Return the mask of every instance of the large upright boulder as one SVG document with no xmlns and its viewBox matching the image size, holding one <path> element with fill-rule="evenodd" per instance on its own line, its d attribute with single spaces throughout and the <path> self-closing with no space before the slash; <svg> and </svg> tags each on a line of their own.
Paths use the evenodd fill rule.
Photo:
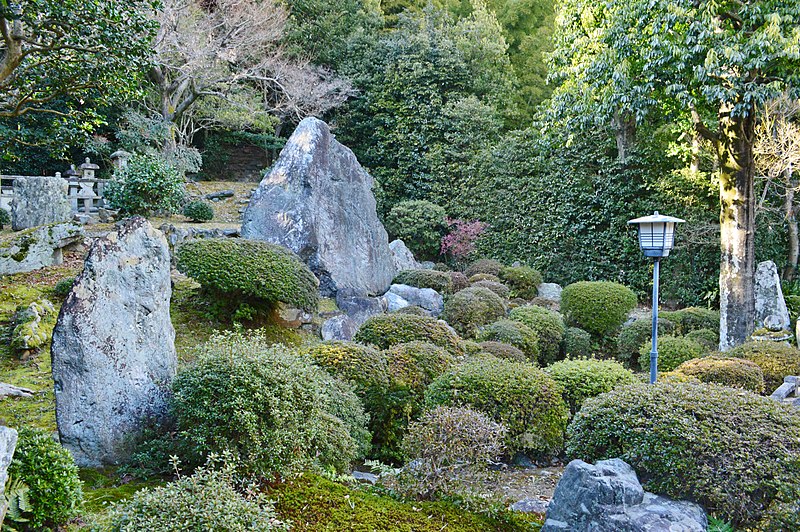
<svg viewBox="0 0 800 532">
<path fill-rule="evenodd" d="M 88 254 L 83 271 L 77 278 L 61 309 L 52 339 L 52 370 L 55 388 L 57 424 L 62 444 L 71 451 L 78 465 L 88 467 L 116 464 L 125 459 L 145 423 L 156 422 L 166 414 L 170 383 L 176 373 L 177 361 L 169 309 L 171 292 L 169 251 L 165 237 L 144 219 L 137 217 L 122 222 L 116 232 L 95 241 Z"/>
<path fill-rule="evenodd" d="M 49 224 L 71 220 L 73 214 L 68 198 L 68 182 L 60 177 L 16 177 L 13 183 L 13 198 L 11 206 L 12 229 L 16 231 Z"/>
<path fill-rule="evenodd" d="M 375 200 L 372 192 L 373 178 L 361 167 L 352 151 L 335 140 L 327 124 L 315 118 L 306 118 L 299 125 L 287 142 L 277 161 L 254 193 L 243 215 L 242 234 L 244 238 L 263 240 L 285 246 L 299 255 L 320 279 L 320 289 L 323 296 L 332 297 L 341 289 L 360 295 L 381 295 L 388 289 L 396 272 L 386 232 L 377 217 Z"/>
<path fill-rule="evenodd" d="M 768 320 L 770 329 L 787 330 L 790 326 L 790 318 L 781 287 L 780 278 L 776 264 L 772 261 L 765 261 L 758 264 L 756 271 L 754 292 L 755 300 L 755 330 L 767 325 L 764 320 Z"/>
</svg>

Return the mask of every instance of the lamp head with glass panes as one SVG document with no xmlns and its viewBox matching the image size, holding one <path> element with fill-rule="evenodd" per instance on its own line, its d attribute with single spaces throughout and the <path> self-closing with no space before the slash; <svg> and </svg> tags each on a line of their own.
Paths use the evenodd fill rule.
<svg viewBox="0 0 800 532">
<path fill-rule="evenodd" d="M 685 222 L 685 220 L 673 217 L 661 215 L 656 210 L 653 215 L 630 220 L 627 224 L 636 224 L 638 227 L 638 236 L 640 246 L 645 256 L 659 258 L 668 256 L 674 245 L 674 241 L 675 227 L 677 223 Z"/>
</svg>

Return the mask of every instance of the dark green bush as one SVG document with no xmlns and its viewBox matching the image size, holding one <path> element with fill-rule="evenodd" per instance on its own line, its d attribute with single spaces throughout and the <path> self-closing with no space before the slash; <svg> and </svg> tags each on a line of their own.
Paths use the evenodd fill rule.
<svg viewBox="0 0 800 532">
<path fill-rule="evenodd" d="M 456 406 L 469 406 L 490 416 L 494 421 L 502 424 L 508 429 L 506 444 L 508 450 L 512 453 L 519 451 L 541 456 L 556 454 L 562 449 L 564 429 L 568 418 L 568 409 L 562 398 L 560 386 L 543 371 L 529 364 L 513 362 L 486 355 L 471 358 L 436 379 L 429 387 L 426 393 L 426 404 L 431 408 L 439 405 Z"/>
<path fill-rule="evenodd" d="M 478 341 L 484 342 L 488 341 L 499 342 L 512 345 L 522 351 L 525 355 L 528 362 L 535 364 L 538 362 L 540 353 L 539 338 L 535 331 L 523 323 L 506 319 L 502 319 L 484 327 L 480 330 L 477 336 Z"/>
<path fill-rule="evenodd" d="M 124 215 L 140 215 L 147 216 L 156 212 L 177 213 L 185 198 L 184 179 L 177 169 L 158 156 L 135 154 L 130 158 L 126 167 L 116 170 L 112 178 L 105 187 L 104 198 Z"/>
<path fill-rule="evenodd" d="M 230 451 L 248 474 L 264 475 L 292 471 L 306 467 L 333 468 L 342 471 L 354 460 L 362 456 L 370 444 L 363 407 L 349 385 L 336 380 L 311 362 L 310 358 L 302 356 L 283 346 L 274 346 L 257 334 L 226 333 L 215 337 L 199 348 L 197 362 L 179 374 L 173 382 L 173 410 L 180 437 L 195 448 L 195 462 L 213 452 Z"/>
<path fill-rule="evenodd" d="M 700 344 L 708 351 L 714 351 L 718 349 L 719 343 L 719 335 L 715 330 L 707 329 L 696 329 L 686 334 L 685 337 L 694 340 Z"/>
<path fill-rule="evenodd" d="M 464 272 L 468 278 L 478 274 L 488 274 L 497 277 L 503 267 L 502 263 L 493 259 L 480 259 L 471 263 Z"/>
<path fill-rule="evenodd" d="M 453 293 L 453 282 L 450 273 L 424 269 L 417 270 L 406 270 L 399 272 L 393 281 L 396 284 L 403 284 L 420 288 L 430 288 L 442 294 L 449 294 Z"/>
<path fill-rule="evenodd" d="M 639 382 L 635 375 L 618 362 L 611 360 L 590 359 L 569 359 L 559 361 L 545 368 L 545 372 L 561 385 L 563 392 L 563 396 L 570 408 L 571 413 L 575 414 L 581 407 L 586 399 L 605 393 L 621 385 L 633 384 Z"/>
<path fill-rule="evenodd" d="M 523 323 L 535 331 L 539 339 L 540 357 L 540 362 L 544 365 L 551 363 L 559 359 L 561 345 L 566 329 L 562 316 L 556 312 L 542 307 L 531 305 L 526 305 L 512 310 L 509 315 L 510 319 Z"/>
<path fill-rule="evenodd" d="M 720 322 L 720 315 L 718 311 L 700 307 L 688 307 L 677 311 L 667 311 L 661 312 L 661 317 L 674 323 L 676 327 L 676 333 L 680 335 L 686 335 L 692 331 L 703 329 L 710 329 L 718 334 Z"/>
<path fill-rule="evenodd" d="M 60 297 L 66 297 L 71 290 L 75 280 L 74 276 L 61 279 L 57 282 L 53 289 L 54 294 Z"/>
<path fill-rule="evenodd" d="M 481 287 L 489 289 L 503 299 L 508 299 L 510 291 L 507 286 L 499 282 L 491 281 L 487 280 L 483 280 L 472 283 L 472 287 Z"/>
<path fill-rule="evenodd" d="M 9 477 L 25 484 L 28 488 L 27 494 L 30 510 L 22 513 L 21 517 L 27 520 L 23 524 L 23 530 L 39 531 L 59 528 L 80 513 L 82 499 L 82 485 L 78 475 L 78 471 L 71 454 L 52 438 L 50 434 L 40 429 L 21 427 L 17 430 L 19 435 L 13 458 L 8 470 Z"/>
<path fill-rule="evenodd" d="M 188 218 L 193 222 L 207 222 L 213 219 L 214 213 L 212 206 L 206 202 L 199 200 L 188 203 L 183 210 L 183 215 Z"/>
<path fill-rule="evenodd" d="M 751 341 L 736 347 L 727 352 L 726 355 L 749 360 L 758 365 L 763 372 L 767 394 L 771 393 L 783 383 L 785 376 L 800 375 L 800 350 L 783 342 Z"/>
<path fill-rule="evenodd" d="M 582 329 L 574 327 L 566 327 L 562 344 L 562 351 L 566 356 L 579 357 L 589 357 L 592 353 L 592 342 L 590 334 Z"/>
<path fill-rule="evenodd" d="M 11 223 L 11 216 L 8 210 L 0 208 L 0 230 L 2 230 L 6 225 L 10 225 Z"/>
<path fill-rule="evenodd" d="M 451 296 L 445 303 L 444 310 L 442 317 L 449 324 L 461 335 L 467 337 L 473 337 L 479 327 L 500 319 L 506 315 L 506 308 L 502 298 L 490 290 L 482 287 L 471 287 L 460 291 Z"/>
<path fill-rule="evenodd" d="M 707 356 L 686 361 L 678 366 L 674 371 L 697 378 L 700 382 L 718 384 L 747 390 L 759 394 L 764 392 L 764 379 L 762 369 L 756 364 L 746 359 L 718 356 Z"/>
<path fill-rule="evenodd" d="M 755 525 L 784 488 L 796 485 L 800 461 L 800 416 L 788 407 L 770 399 L 746 392 L 732 393 L 730 388 L 708 384 L 660 383 L 625 386 L 587 401 L 568 427 L 567 456 L 591 462 L 609 458 L 620 458 L 631 464 L 644 482 L 645 489 L 679 499 L 689 499 L 701 504 L 708 512 L 742 527 Z"/>
<path fill-rule="evenodd" d="M 439 255 L 441 240 L 447 230 L 446 215 L 444 208 L 425 200 L 413 200 L 399 202 L 389 212 L 385 221 L 386 230 L 392 237 L 402 239 L 418 259 L 431 259 Z"/>
<path fill-rule="evenodd" d="M 582 281 L 566 286 L 562 292 L 561 309 L 570 324 L 575 325 L 601 338 L 614 332 L 624 323 L 629 313 L 637 305 L 637 298 L 633 291 L 618 283 L 603 281 Z"/>
<path fill-rule="evenodd" d="M 638 360 L 641 346 L 648 341 L 652 341 L 652 319 L 637 319 L 630 324 L 623 326 L 617 339 L 617 351 L 616 358 L 626 364 L 636 367 Z M 673 323 L 665 319 L 659 318 L 658 323 L 658 331 L 659 335 L 663 336 L 671 334 L 675 328 Z M 647 364 L 643 369 L 649 368 L 649 360 Z"/>
<path fill-rule="evenodd" d="M 658 370 L 666 372 L 674 370 L 682 363 L 689 360 L 700 357 L 707 352 L 702 345 L 688 338 L 666 335 L 657 339 L 658 361 Z M 652 348 L 652 341 L 647 341 L 640 346 L 639 366 L 644 370 L 650 369 L 650 352 Z"/>
<path fill-rule="evenodd" d="M 538 293 L 538 286 L 542 283 L 543 279 L 541 273 L 531 267 L 525 266 L 505 266 L 500 270 L 499 275 L 500 279 L 511 288 L 511 297 L 530 300 L 536 297 Z"/>
<path fill-rule="evenodd" d="M 505 359 L 517 362 L 529 362 L 528 358 L 523 351 L 516 347 L 507 343 L 491 341 L 485 341 L 478 344 L 483 352 L 489 354 L 498 358 Z"/>
<path fill-rule="evenodd" d="M 294 253 L 280 246 L 259 241 L 229 238 L 192 239 L 179 247 L 176 252 L 178 269 L 198 282 L 205 288 L 243 302 L 249 297 L 260 303 L 268 305 L 281 302 L 308 310 L 316 310 L 319 301 L 318 280 L 308 268 Z"/>
<path fill-rule="evenodd" d="M 372 316 L 362 324 L 354 337 L 354 341 L 375 346 L 380 349 L 385 349 L 394 345 L 416 341 L 428 342 L 443 348 L 454 355 L 461 355 L 460 338 L 447 325 L 432 317 L 397 313 L 393 314 Z"/>
</svg>

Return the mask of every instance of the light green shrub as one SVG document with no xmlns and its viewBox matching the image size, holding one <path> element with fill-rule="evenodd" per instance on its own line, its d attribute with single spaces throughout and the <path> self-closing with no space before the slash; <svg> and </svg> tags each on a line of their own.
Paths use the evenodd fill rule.
<svg viewBox="0 0 800 532">
<path fill-rule="evenodd" d="M 538 286 L 542 283 L 543 279 L 541 273 L 531 267 L 525 266 L 505 266 L 500 270 L 499 275 L 500 279 L 511 289 L 511 297 L 530 300 L 536 297 L 538 293 Z"/>
<path fill-rule="evenodd" d="M 684 337 L 666 335 L 657 339 L 658 360 L 657 364 L 658 370 L 666 372 L 674 370 L 682 363 L 692 359 L 701 357 L 706 351 L 703 346 L 691 339 Z M 652 348 L 652 341 L 642 343 L 640 348 L 639 365 L 644 371 L 650 368 L 650 352 Z"/>
<path fill-rule="evenodd" d="M 556 362 L 545 368 L 545 372 L 561 385 L 563 392 L 563 396 L 573 414 L 579 410 L 586 399 L 605 393 L 619 386 L 640 382 L 634 374 L 619 363 L 612 360 L 582 359 L 568 359 Z"/>
<path fill-rule="evenodd" d="M 637 298 L 633 291 L 618 283 L 602 281 L 582 281 L 566 286 L 562 292 L 561 309 L 569 323 L 579 327 L 601 338 L 614 332 L 624 323 L 629 313 L 637 304 Z"/>
<path fill-rule="evenodd" d="M 652 341 L 652 319 L 637 319 L 630 324 L 623 326 L 617 339 L 617 349 L 616 358 L 626 364 L 636 367 L 638 360 L 641 346 L 648 341 Z M 665 319 L 659 318 L 658 323 L 658 330 L 659 336 L 665 336 L 670 334 L 674 331 L 675 327 L 673 323 Z M 642 369 L 649 368 L 649 360 L 647 364 Z"/>
<path fill-rule="evenodd" d="M 539 337 L 535 331 L 523 323 L 506 319 L 502 319 L 484 327 L 480 330 L 477 336 L 478 341 L 484 342 L 488 341 L 499 342 L 512 345 L 522 351 L 529 362 L 536 364 L 539 359 L 540 352 Z"/>
<path fill-rule="evenodd" d="M 385 349 L 394 345 L 416 341 L 428 342 L 445 349 L 453 355 L 462 355 L 460 346 L 461 338 L 446 325 L 435 318 L 428 316 L 419 316 L 408 314 L 388 314 L 372 316 L 363 323 L 354 337 L 354 341 L 375 346 L 380 349 Z"/>
<path fill-rule="evenodd" d="M 697 378 L 701 382 L 718 384 L 747 390 L 756 393 L 763 393 L 765 388 L 763 372 L 757 364 L 746 359 L 718 356 L 707 356 L 686 361 L 679 365 L 674 371 Z"/>
<path fill-rule="evenodd" d="M 574 327 L 566 327 L 562 344 L 562 351 L 566 356 L 579 357 L 589 357 L 592 353 L 592 342 L 590 334 L 582 329 Z"/>
<path fill-rule="evenodd" d="M 393 207 L 386 217 L 385 223 L 387 232 L 394 238 L 401 238 L 418 259 L 431 259 L 439 255 L 441 240 L 447 230 L 446 215 L 444 208 L 424 200 L 401 201 Z"/>
<path fill-rule="evenodd" d="M 728 351 L 725 355 L 749 360 L 758 365 L 763 372 L 767 394 L 771 393 L 783 383 L 785 376 L 800 375 L 800 350 L 782 342 L 752 341 L 747 342 Z"/>
<path fill-rule="evenodd" d="M 542 307 L 531 305 L 526 305 L 512 310 L 509 315 L 510 319 L 523 323 L 535 331 L 539 339 L 540 359 L 543 366 L 559 359 L 561 345 L 566 329 L 562 316 L 556 312 Z"/>
<path fill-rule="evenodd" d="M 183 210 L 183 215 L 188 218 L 193 222 L 207 222 L 212 220 L 214 216 L 214 212 L 212 206 L 206 202 L 199 200 L 188 203 Z"/>
<path fill-rule="evenodd" d="M 703 346 L 708 352 L 717 350 L 719 345 L 719 335 L 715 330 L 709 329 L 697 329 L 685 334 L 685 337 L 694 340 Z"/>
<path fill-rule="evenodd" d="M 147 216 L 157 212 L 177 213 L 185 198 L 184 179 L 177 169 L 158 156 L 134 154 L 129 160 L 127 166 L 116 170 L 112 178 L 106 185 L 104 196 L 107 201 L 125 215 L 140 215 Z"/>
<path fill-rule="evenodd" d="M 449 294 L 453 293 L 453 281 L 449 272 L 443 272 L 434 270 L 420 269 L 418 270 L 406 270 L 399 272 L 393 281 L 396 284 L 403 284 L 420 288 L 430 288 L 442 294 Z"/>
<path fill-rule="evenodd" d="M 502 298 L 490 290 L 480 287 L 471 287 L 460 291 L 451 296 L 445 303 L 442 318 L 464 337 L 473 337 L 480 327 L 506 316 L 506 308 Z"/>
<path fill-rule="evenodd" d="M 314 345 L 309 349 L 309 353 L 316 363 L 334 375 L 353 384 L 358 394 L 362 397 L 370 391 L 380 392 L 389 386 L 388 366 L 385 355 L 373 347 L 352 342 L 340 341 L 327 341 Z"/>
<path fill-rule="evenodd" d="M 702 329 L 709 329 L 719 334 L 720 315 L 718 311 L 700 307 L 688 307 L 677 311 L 665 311 L 660 313 L 662 317 L 674 323 L 676 327 L 676 333 L 680 335 L 686 335 L 692 331 Z"/>
</svg>

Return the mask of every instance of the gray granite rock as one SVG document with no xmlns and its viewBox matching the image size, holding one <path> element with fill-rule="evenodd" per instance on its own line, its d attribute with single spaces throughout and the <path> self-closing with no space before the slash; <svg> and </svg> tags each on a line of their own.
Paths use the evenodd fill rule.
<svg viewBox="0 0 800 532">
<path fill-rule="evenodd" d="M 556 283 L 541 283 L 537 289 L 537 297 L 548 300 L 552 301 L 561 302 L 561 297 L 562 287 Z"/>
<path fill-rule="evenodd" d="M 50 225 L 42 226 L 24 231 L 10 240 L 0 244 L 0 275 L 6 275 L 31 271 L 63 263 L 63 249 L 82 242 L 85 234 L 83 226 L 73 223 L 61 223 Z"/>
<path fill-rule="evenodd" d="M 348 290 L 340 290 L 336 296 L 336 301 L 337 307 L 341 310 L 355 322 L 359 326 L 365 322 L 370 317 L 375 315 L 384 313 L 388 310 L 386 300 L 380 297 L 368 297 L 357 295 L 352 291 Z"/>
<path fill-rule="evenodd" d="M 284 245 L 299 255 L 320 280 L 320 291 L 324 297 L 332 297 L 340 290 L 346 289 L 361 296 L 384 294 L 396 273 L 387 233 L 377 217 L 375 200 L 372 192 L 373 178 L 361 167 L 352 151 L 335 140 L 327 124 L 315 118 L 306 118 L 298 126 L 287 142 L 275 164 L 260 183 L 243 215 L 242 237 Z"/>
<path fill-rule="evenodd" d="M 755 286 L 754 290 L 755 304 L 755 329 L 765 326 L 765 320 L 770 320 L 770 327 L 779 331 L 790 328 L 790 317 L 781 288 L 780 279 L 777 267 L 773 261 L 765 261 L 758 264 L 755 275 Z"/>
<path fill-rule="evenodd" d="M 398 272 L 405 270 L 409 270 L 420 269 L 420 265 L 415 259 L 413 254 L 401 239 L 397 239 L 389 243 L 389 246 L 392 252 L 395 269 Z"/>
<path fill-rule="evenodd" d="M 549 502 L 537 499 L 523 499 L 509 506 L 511 510 L 523 513 L 531 513 L 542 514 L 546 512 Z"/>
<path fill-rule="evenodd" d="M 403 306 L 415 305 L 427 311 L 433 316 L 439 316 L 442 312 L 444 308 L 444 303 L 442 295 L 435 290 L 428 288 L 419 288 L 401 284 L 392 284 L 386 295 L 392 294 L 401 298 L 408 303 Z M 389 310 L 392 310 L 391 305 Z"/>
<path fill-rule="evenodd" d="M 389 312 L 395 312 L 403 308 L 410 306 L 409 302 L 399 295 L 390 291 L 384 294 L 383 298 L 386 303 L 388 313 Z"/>
<path fill-rule="evenodd" d="M 6 506 L 4 495 L 5 491 L 5 486 L 8 480 L 8 468 L 13 458 L 18 438 L 18 434 L 16 430 L 5 426 L 0 426 L 0 525 L 2 525 L 2 518 L 5 514 Z"/>
<path fill-rule="evenodd" d="M 18 177 L 14 179 L 13 188 L 14 199 L 11 204 L 12 230 L 18 231 L 43 225 L 71 221 L 73 213 L 68 198 L 68 182 L 60 177 Z"/>
<path fill-rule="evenodd" d="M 227 189 L 216 192 L 209 193 L 204 196 L 205 199 L 210 200 L 216 200 L 233 197 L 235 195 L 235 191 L 232 189 Z"/>
<path fill-rule="evenodd" d="M 553 498 L 548 507 L 543 532 L 565 531 L 576 532 L 699 532 L 707 530 L 708 524 L 704 510 L 696 504 L 684 501 L 677 501 L 645 492 L 632 468 L 620 459 L 599 461 L 595 466 L 577 459 L 569 463 L 556 488 Z"/>
<path fill-rule="evenodd" d="M 146 422 L 159 422 L 166 414 L 169 388 L 178 366 L 169 311 L 171 291 L 169 250 L 164 236 L 144 219 L 138 217 L 121 222 L 117 231 L 95 241 L 87 256 L 82 273 L 78 276 L 61 309 L 53 335 L 51 352 L 56 404 L 56 419 L 62 444 L 71 451 L 78 465 L 84 467 L 96 467 L 118 463 L 127 457 L 132 445 Z"/>
<path fill-rule="evenodd" d="M 370 473 L 358 471 L 353 471 L 352 475 L 355 480 L 359 482 L 374 485 L 378 482 L 379 478 L 377 475 Z"/>
<path fill-rule="evenodd" d="M 333 340 L 351 341 L 358 329 L 359 325 L 355 320 L 344 314 L 328 318 L 323 324 L 321 330 L 322 339 L 326 341 Z"/>
</svg>

